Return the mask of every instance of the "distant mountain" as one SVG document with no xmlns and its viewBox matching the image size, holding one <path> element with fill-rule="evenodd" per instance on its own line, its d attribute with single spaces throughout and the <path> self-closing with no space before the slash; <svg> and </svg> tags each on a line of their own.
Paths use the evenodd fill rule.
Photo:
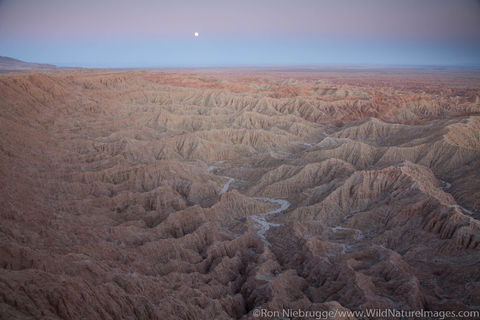
<svg viewBox="0 0 480 320">
<path fill-rule="evenodd" d="M 21 71 L 33 70 L 46 69 L 57 69 L 58 67 L 54 65 L 46 64 L 33 63 L 27 62 L 12 58 L 0 56 L 0 72 Z"/>
</svg>

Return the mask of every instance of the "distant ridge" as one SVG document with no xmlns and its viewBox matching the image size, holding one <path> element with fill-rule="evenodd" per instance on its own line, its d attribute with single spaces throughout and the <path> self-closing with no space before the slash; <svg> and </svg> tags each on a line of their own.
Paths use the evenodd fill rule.
<svg viewBox="0 0 480 320">
<path fill-rule="evenodd" d="M 31 63 L 8 57 L 0 56 L 0 72 L 26 71 L 31 70 L 40 70 L 53 69 L 57 69 L 58 67 L 54 65 L 47 64 Z"/>
</svg>

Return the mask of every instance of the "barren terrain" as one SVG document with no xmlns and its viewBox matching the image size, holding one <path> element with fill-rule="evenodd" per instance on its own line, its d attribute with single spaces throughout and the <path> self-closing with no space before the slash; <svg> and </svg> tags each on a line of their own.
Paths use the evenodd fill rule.
<svg viewBox="0 0 480 320">
<path fill-rule="evenodd" d="M 255 309 L 362 310 L 370 308 L 409 310 L 467 310 L 480 308 L 480 73 L 454 70 L 281 70 L 258 70 L 143 71 L 81 70 L 10 73 L 0 74 L 0 319 L 251 319 Z"/>
</svg>

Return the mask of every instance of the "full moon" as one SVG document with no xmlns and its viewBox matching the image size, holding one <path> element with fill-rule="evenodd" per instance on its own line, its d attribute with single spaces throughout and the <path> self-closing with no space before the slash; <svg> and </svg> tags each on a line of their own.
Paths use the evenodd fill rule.
<svg viewBox="0 0 480 320">
<path fill-rule="evenodd" d="M 194 34 L 195 37 L 198 37 L 199 35 L 198 31 L 197 33 L 196 31 Z"/>
</svg>

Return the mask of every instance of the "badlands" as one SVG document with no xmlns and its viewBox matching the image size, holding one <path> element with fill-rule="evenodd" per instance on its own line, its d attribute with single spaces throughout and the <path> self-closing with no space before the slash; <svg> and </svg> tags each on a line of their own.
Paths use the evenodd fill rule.
<svg viewBox="0 0 480 320">
<path fill-rule="evenodd" d="M 480 73 L 466 70 L 362 69 L 269 69 L 255 70 L 61 70 L 0 73 L 0 319 L 254 319 L 256 310 L 365 310 L 370 309 L 425 310 L 479 310 L 480 304 Z"/>
</svg>

